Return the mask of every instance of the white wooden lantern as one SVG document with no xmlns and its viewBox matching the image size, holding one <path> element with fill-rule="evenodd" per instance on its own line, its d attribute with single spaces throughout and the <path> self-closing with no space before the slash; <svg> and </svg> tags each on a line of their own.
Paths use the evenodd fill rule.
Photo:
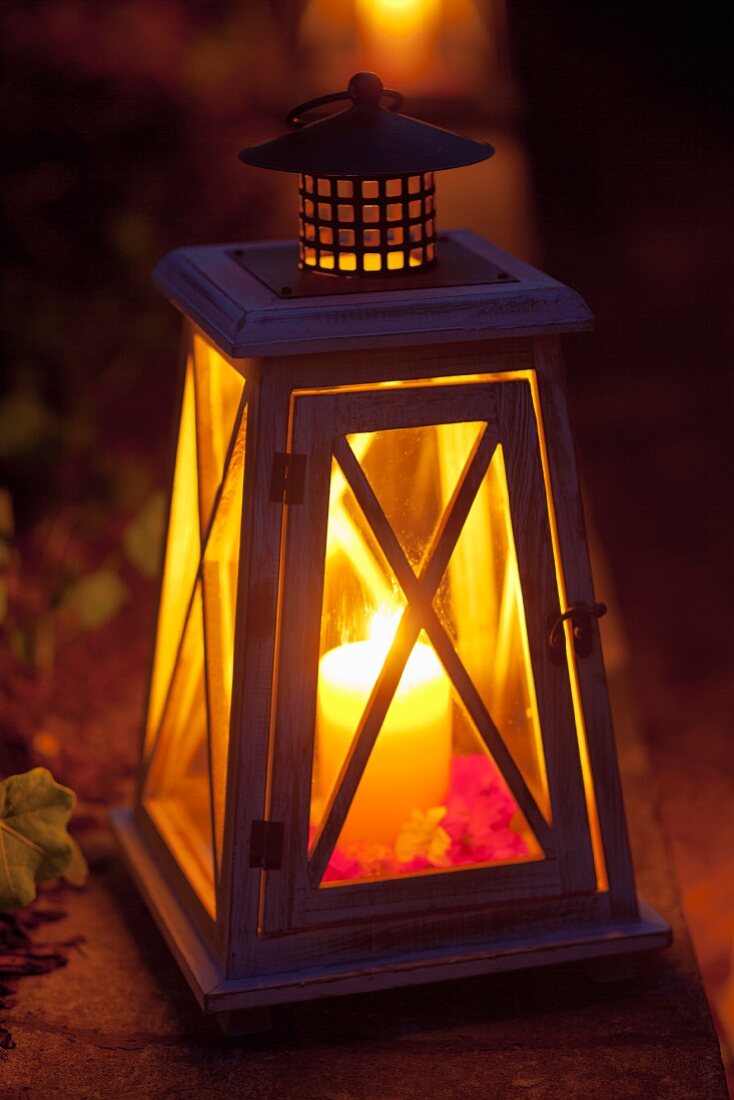
<svg viewBox="0 0 734 1100">
<path fill-rule="evenodd" d="M 301 172 L 301 242 L 186 248 L 166 257 L 155 272 L 158 285 L 184 316 L 185 364 L 159 618 L 136 806 L 115 815 L 115 826 L 132 872 L 203 1008 L 224 1014 L 317 997 L 657 948 L 669 942 L 669 927 L 636 899 L 596 619 L 603 610 L 593 593 L 561 373 L 559 333 L 589 329 L 592 317 L 579 295 L 465 230 L 435 235 L 432 171 L 489 156 L 491 149 L 384 110 L 379 80 L 362 74 L 350 83 L 351 108 L 242 155 L 248 161 Z M 422 250 L 411 270 L 411 229 Z"/>
</svg>

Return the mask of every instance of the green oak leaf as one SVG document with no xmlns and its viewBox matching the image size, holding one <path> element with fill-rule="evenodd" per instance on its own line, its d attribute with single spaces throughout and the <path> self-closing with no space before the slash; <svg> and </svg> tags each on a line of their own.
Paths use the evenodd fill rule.
<svg viewBox="0 0 734 1100">
<path fill-rule="evenodd" d="M 35 899 L 37 882 L 55 878 L 64 872 L 72 857 L 73 844 L 66 828 L 75 804 L 75 795 L 71 790 L 57 784 L 47 769 L 39 767 L 19 775 L 11 776 L 0 782 L 0 912 L 27 905 Z"/>
</svg>

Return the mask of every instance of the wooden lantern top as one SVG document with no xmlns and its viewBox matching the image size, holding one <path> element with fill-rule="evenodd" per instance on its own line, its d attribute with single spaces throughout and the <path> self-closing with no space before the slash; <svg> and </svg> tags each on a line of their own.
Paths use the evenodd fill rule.
<svg viewBox="0 0 734 1100">
<path fill-rule="evenodd" d="M 441 262 L 433 271 L 404 280 L 370 280 L 370 285 L 296 272 L 296 243 L 292 241 L 191 247 L 175 250 L 162 259 L 154 271 L 155 283 L 169 301 L 196 324 L 231 358 L 267 357 L 349 350 L 434 344 L 589 330 L 594 316 L 579 294 L 468 230 L 456 230 L 443 235 Z"/>
</svg>

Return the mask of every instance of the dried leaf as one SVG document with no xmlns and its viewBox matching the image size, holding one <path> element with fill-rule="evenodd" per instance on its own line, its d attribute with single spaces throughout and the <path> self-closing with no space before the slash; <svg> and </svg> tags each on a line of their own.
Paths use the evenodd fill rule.
<svg viewBox="0 0 734 1100">
<path fill-rule="evenodd" d="M 66 592 L 60 604 L 60 610 L 73 612 L 82 628 L 92 630 L 102 626 L 114 616 L 128 597 L 128 589 L 115 571 L 107 568 L 103 568 L 77 579 Z"/>
<path fill-rule="evenodd" d="M 145 576 L 152 579 L 157 576 L 160 566 L 166 507 L 165 495 L 161 490 L 151 494 L 133 519 L 127 526 L 123 534 L 123 547 L 127 557 L 140 571 Z"/>
<path fill-rule="evenodd" d="M 65 869 L 72 858 L 72 841 L 65 829 L 74 807 L 75 797 L 72 791 L 55 783 L 49 771 L 44 768 L 36 768 L 20 775 L 11 776 L 0 782 L 0 912 L 26 905 L 34 900 L 36 894 L 35 883 L 59 876 Z"/>
</svg>

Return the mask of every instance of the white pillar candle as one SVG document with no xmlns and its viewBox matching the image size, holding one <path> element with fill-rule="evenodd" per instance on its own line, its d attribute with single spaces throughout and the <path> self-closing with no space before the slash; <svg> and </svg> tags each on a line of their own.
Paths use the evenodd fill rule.
<svg viewBox="0 0 734 1100">
<path fill-rule="evenodd" d="M 412 651 L 371 754 L 343 828 L 339 843 L 343 847 L 358 841 L 392 846 L 402 827 L 410 821 L 412 810 L 425 811 L 445 800 L 449 782 L 452 741 L 450 689 L 446 674 L 432 647 L 418 642 Z M 319 791 L 324 801 L 329 798 L 390 645 L 382 640 L 347 643 L 327 652 L 320 660 L 316 741 Z"/>
</svg>

